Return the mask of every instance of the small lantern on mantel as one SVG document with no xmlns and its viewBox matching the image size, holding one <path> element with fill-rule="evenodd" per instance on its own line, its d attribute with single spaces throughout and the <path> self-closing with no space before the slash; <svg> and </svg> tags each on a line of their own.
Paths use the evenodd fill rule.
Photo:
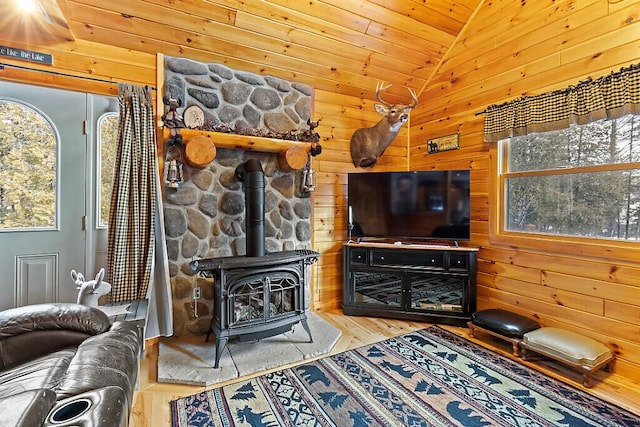
<svg viewBox="0 0 640 427">
<path fill-rule="evenodd" d="M 164 168 L 165 168 L 165 182 L 168 188 L 178 188 L 183 181 L 183 174 L 182 169 L 183 165 L 182 152 L 182 145 L 170 145 L 167 151 Z"/>
<path fill-rule="evenodd" d="M 315 170 L 311 166 L 310 162 L 310 158 L 302 173 L 301 186 L 301 191 L 304 193 L 310 193 L 315 191 L 317 183 L 316 174 Z"/>
</svg>

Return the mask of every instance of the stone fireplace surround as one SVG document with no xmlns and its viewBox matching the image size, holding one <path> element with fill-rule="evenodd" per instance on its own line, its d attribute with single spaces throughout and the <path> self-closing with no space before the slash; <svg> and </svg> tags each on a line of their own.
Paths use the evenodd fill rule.
<svg viewBox="0 0 640 427">
<path fill-rule="evenodd" d="M 214 293 L 212 280 L 199 277 L 190 269 L 189 264 L 194 259 L 246 255 L 245 202 L 242 184 L 235 175 L 236 166 L 251 158 L 259 160 L 265 173 L 265 252 L 272 252 L 299 249 L 311 249 L 311 204 L 308 195 L 300 192 L 300 171 L 284 172 L 279 169 L 277 154 L 228 149 L 220 149 L 211 165 L 201 170 L 184 165 L 184 181 L 178 189 L 165 188 L 164 212 L 172 291 L 175 336 L 201 334 L 208 332 L 212 315 Z M 202 297 L 195 302 L 192 298 L 195 285 L 201 288 Z M 308 310 L 310 302 L 310 292 L 307 288 L 305 306 Z"/>
<path fill-rule="evenodd" d="M 244 220 L 245 204 L 242 184 L 235 175 L 235 168 L 250 158 L 259 160 L 265 175 L 265 251 L 270 252 L 311 248 L 311 206 L 308 193 L 302 194 L 300 190 L 301 171 L 285 172 L 278 168 L 278 154 L 218 148 L 215 160 L 205 169 L 192 168 L 186 163 L 183 170 L 184 182 L 176 189 L 164 187 L 164 211 L 172 290 L 175 336 L 205 333 L 209 330 L 213 305 L 213 288 L 211 280 L 196 276 L 188 265 L 193 259 L 246 255 L 246 237 Z M 304 84 L 232 69 L 222 64 L 200 62 L 184 58 L 166 56 L 164 97 L 180 98 L 182 108 L 192 105 L 199 105 L 205 111 L 205 122 L 215 125 L 223 123 L 232 128 L 262 130 L 281 133 L 296 129 L 306 129 L 306 120 L 311 118 L 313 88 Z M 201 297 L 196 303 L 192 298 L 196 285 L 201 289 Z M 310 293 L 307 288 L 305 306 L 310 307 Z M 211 138 L 215 145 L 215 133 L 211 133 Z"/>
</svg>

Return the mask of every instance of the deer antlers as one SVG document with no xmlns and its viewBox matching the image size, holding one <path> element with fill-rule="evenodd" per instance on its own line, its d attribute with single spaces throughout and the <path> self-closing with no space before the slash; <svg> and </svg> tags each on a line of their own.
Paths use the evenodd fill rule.
<svg viewBox="0 0 640 427">
<path fill-rule="evenodd" d="M 378 101 L 387 107 L 391 107 L 393 104 L 387 102 L 382 99 L 381 94 L 387 90 L 392 84 L 385 85 L 385 82 L 378 81 L 376 87 L 376 97 Z M 408 87 L 406 87 L 409 92 L 412 99 L 411 104 L 407 105 L 406 104 L 406 108 L 412 109 L 416 107 L 418 103 L 418 99 L 416 94 L 414 90 Z"/>
</svg>

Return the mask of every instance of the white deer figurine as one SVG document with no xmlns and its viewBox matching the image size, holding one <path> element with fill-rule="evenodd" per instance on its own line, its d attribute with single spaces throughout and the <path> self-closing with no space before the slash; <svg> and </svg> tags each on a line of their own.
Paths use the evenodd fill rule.
<svg viewBox="0 0 640 427">
<path fill-rule="evenodd" d="M 94 280 L 86 281 L 82 273 L 78 273 L 74 270 L 71 271 L 71 276 L 75 283 L 78 290 L 79 290 L 78 295 L 77 303 L 98 308 L 98 301 L 101 296 L 108 294 L 111 290 L 111 284 L 103 280 L 105 272 L 104 268 L 101 268 Z"/>
<path fill-rule="evenodd" d="M 381 93 L 388 89 L 391 85 L 385 85 L 379 81 L 376 88 L 376 96 L 380 104 L 374 104 L 376 111 L 384 117 L 373 127 L 357 129 L 351 137 L 350 146 L 351 155 L 354 166 L 364 168 L 374 167 L 379 158 L 393 141 L 404 123 L 408 120 L 409 112 L 418 105 L 418 99 L 413 89 L 407 88 L 411 96 L 412 100 L 410 104 L 391 104 L 384 101 L 381 97 Z"/>
</svg>

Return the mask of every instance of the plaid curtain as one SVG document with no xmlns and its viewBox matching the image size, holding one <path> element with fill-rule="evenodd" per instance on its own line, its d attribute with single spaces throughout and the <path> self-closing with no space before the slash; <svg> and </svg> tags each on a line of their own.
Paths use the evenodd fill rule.
<svg viewBox="0 0 640 427">
<path fill-rule="evenodd" d="M 496 142 L 505 138 L 519 136 L 534 132 L 542 132 L 567 128 L 572 124 L 584 124 L 606 118 L 613 119 L 629 114 L 640 114 L 640 63 L 594 80 L 590 79 L 562 90 L 550 92 L 535 96 L 527 96 L 502 104 L 489 106 L 485 112 L 484 137 L 485 142 Z"/>
<path fill-rule="evenodd" d="M 111 199 L 108 229 L 108 255 L 107 272 L 108 280 L 112 285 L 111 300 L 115 302 L 142 299 L 146 298 L 151 276 L 154 251 L 154 226 L 157 199 L 156 177 L 157 167 L 153 105 L 150 88 L 123 84 L 118 84 L 120 109 L 118 139 L 118 148 L 114 173 L 113 193 Z"/>
</svg>

